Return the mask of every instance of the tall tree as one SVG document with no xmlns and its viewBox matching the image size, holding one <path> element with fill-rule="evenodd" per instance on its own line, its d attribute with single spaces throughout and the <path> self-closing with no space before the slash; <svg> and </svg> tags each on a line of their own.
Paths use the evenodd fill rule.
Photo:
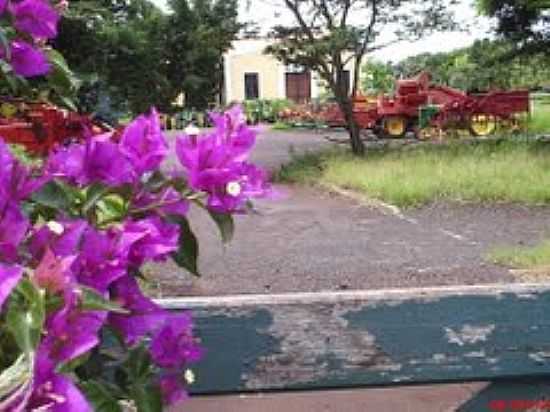
<svg viewBox="0 0 550 412">
<path fill-rule="evenodd" d="M 365 91 L 370 94 L 374 94 L 389 93 L 393 88 L 395 83 L 395 79 L 391 63 L 385 63 L 374 60 L 370 60 L 365 63 L 361 69 L 363 73 L 362 88 Z"/>
<path fill-rule="evenodd" d="M 510 56 L 514 46 L 505 40 L 477 40 L 471 47 L 455 50 L 451 52 L 430 54 L 426 53 L 410 57 L 394 65 L 394 69 L 398 77 L 411 77 L 425 70 L 431 73 L 434 82 L 444 84 L 468 91 L 481 91 L 493 89 L 524 88 L 535 89 L 550 83 L 550 69 L 547 69 L 547 62 L 544 56 Z"/>
<path fill-rule="evenodd" d="M 147 0 L 133 0 L 126 2 L 115 0 L 92 0 L 71 2 L 71 12 L 62 20 L 60 32 L 55 46 L 65 54 L 72 68 L 84 78 L 96 78 L 101 86 L 102 90 L 110 96 L 119 107 L 126 107 L 135 113 L 143 112 L 152 105 L 167 109 L 174 97 L 173 89 L 167 80 L 164 53 L 164 27 L 166 23 L 165 16 L 159 9 Z"/>
<path fill-rule="evenodd" d="M 547 0 L 478 0 L 479 9 L 486 15 L 496 18 L 497 23 L 496 30 L 497 34 L 510 41 L 515 45 L 514 50 L 515 54 L 544 54 L 549 55 L 550 39 L 550 2 Z"/>
<path fill-rule="evenodd" d="M 219 91 L 223 72 L 221 61 L 222 55 L 230 46 L 240 28 L 237 18 L 237 0 L 174 0 L 170 1 L 171 13 L 165 14 L 148 0 L 75 0 L 71 5 L 71 13 L 62 21 L 60 34 L 56 40 L 56 47 L 62 51 L 73 68 L 85 77 L 98 79 L 103 94 L 107 93 L 118 107 L 126 107 L 135 113 L 142 112 L 153 104 L 163 111 L 170 111 L 172 103 L 179 94 L 185 93 L 188 106 L 204 109 Z"/>
<path fill-rule="evenodd" d="M 447 28 L 454 26 L 447 7 L 455 1 L 433 0 L 419 1 L 409 0 L 281 0 L 294 18 L 293 24 L 276 27 L 273 32 L 278 40 L 268 51 L 286 63 L 302 65 L 318 72 L 333 93 L 347 123 L 353 153 L 360 155 L 364 154 L 365 148 L 360 136 L 360 129 L 353 115 L 353 104 L 343 80 L 346 65 L 351 61 L 356 69 L 351 83 L 353 96 L 358 89 L 361 64 L 368 53 L 384 46 L 380 41 L 380 34 L 384 29 L 393 28 L 395 39 L 416 39 L 435 29 Z"/>
<path fill-rule="evenodd" d="M 230 48 L 242 26 L 238 21 L 238 0 L 172 0 L 168 3 L 174 12 L 168 17 L 167 32 L 167 46 L 168 76 L 171 84 L 180 86 L 186 97 L 186 105 L 200 109 L 204 109 L 212 102 L 221 90 L 223 71 L 223 65 L 222 58 L 225 51 Z"/>
</svg>

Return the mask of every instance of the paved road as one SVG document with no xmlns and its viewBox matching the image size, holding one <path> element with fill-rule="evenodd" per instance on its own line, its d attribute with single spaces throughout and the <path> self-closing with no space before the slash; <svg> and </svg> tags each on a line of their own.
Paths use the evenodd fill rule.
<svg viewBox="0 0 550 412">
<path fill-rule="evenodd" d="M 263 201 L 257 203 L 259 215 L 237 217 L 237 234 L 233 243 L 224 248 L 215 235 L 215 227 L 196 210 L 192 211 L 192 222 L 201 240 L 201 267 L 204 277 L 193 280 L 171 265 L 156 266 L 155 270 L 162 277 L 157 293 L 164 295 L 263 293 L 376 288 L 514 281 L 506 269 L 487 264 L 482 256 L 495 244 L 533 244 L 550 233 L 550 208 L 526 208 L 518 206 L 486 207 L 463 205 L 435 205 L 406 213 L 401 217 L 368 207 L 348 198 L 322 192 L 313 188 L 284 187 L 288 197 L 275 202 Z M 426 387 L 273 395 L 196 398 L 174 410 L 212 412 L 221 410 L 234 411 L 324 411 L 328 412 L 401 411 L 447 412 L 453 410 L 483 388 L 483 383 Z M 311 133 L 267 133 L 260 138 L 253 159 L 271 170 L 290 160 L 290 152 L 301 153 L 310 150 L 317 150 L 329 144 L 320 135 Z"/>
<path fill-rule="evenodd" d="M 322 192 L 314 188 L 282 187 L 287 197 L 276 201 L 261 201 L 257 203 L 259 215 L 238 216 L 236 238 L 230 245 L 224 247 L 218 239 L 213 225 L 198 209 L 191 212 L 191 220 L 201 242 L 201 279 L 193 279 L 170 264 L 154 267 L 161 281 L 157 291 L 163 295 L 259 293 L 404 287 L 502 282 L 514 281 L 507 269 L 488 264 L 484 257 L 489 249 L 500 244 L 534 244 L 550 234 L 550 208 L 529 208 L 518 206 L 487 207 L 468 205 L 434 205 L 405 213 L 405 218 L 392 215 L 381 209 L 370 208 L 348 198 Z M 270 132 L 259 138 L 254 160 L 272 170 L 290 159 L 290 152 L 301 153 L 330 145 L 321 135 L 309 132 L 295 133 Z"/>
</svg>

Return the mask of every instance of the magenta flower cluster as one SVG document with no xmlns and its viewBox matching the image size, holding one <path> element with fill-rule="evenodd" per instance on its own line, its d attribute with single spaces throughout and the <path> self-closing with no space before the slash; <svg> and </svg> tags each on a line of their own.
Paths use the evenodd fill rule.
<svg viewBox="0 0 550 412">
<path fill-rule="evenodd" d="M 0 403 L 0 410 L 92 411 L 93 407 L 80 387 L 78 370 L 66 371 L 72 365 L 102 347 L 102 333 L 106 330 L 114 331 L 126 353 L 145 346 L 150 361 L 151 383 L 162 395 L 165 403 L 173 403 L 186 397 L 185 370 L 201 358 L 203 351 L 193 335 L 193 323 L 189 313 L 171 313 L 143 294 L 138 280 L 141 266 L 149 262 L 164 261 L 186 251 L 193 239 L 181 227 L 193 202 L 221 216 L 246 212 L 250 199 L 267 196 L 270 192 L 266 173 L 246 161 L 255 141 L 255 133 L 245 125 L 241 108 L 236 107 L 223 114 L 211 114 L 216 126 L 212 132 L 195 136 L 182 135 L 176 138 L 176 151 L 181 167 L 167 175 L 161 172 L 161 166 L 170 153 L 169 145 L 160 128 L 158 116 L 154 110 L 137 118 L 127 126 L 119 138 L 109 134 L 91 137 L 84 143 L 61 148 L 51 154 L 40 169 L 29 169 L 14 158 L 7 145 L 0 141 L 0 317 L 19 306 L 22 285 L 33 287 L 44 300 L 45 316 L 40 326 L 39 335 L 28 359 L 32 366 L 32 377 L 10 397 Z M 53 34 L 53 26 L 45 24 L 34 26 L 26 21 L 34 15 L 27 6 L 18 13 L 20 27 L 35 27 L 33 34 L 44 36 Z"/>
<path fill-rule="evenodd" d="M 11 39 L 6 47 L 0 47 L 0 58 L 10 63 L 15 73 L 24 77 L 31 77 L 43 75 L 49 72 L 50 64 L 44 51 L 40 45 L 49 39 L 56 37 L 58 24 L 60 16 L 56 9 L 46 0 L 24 0 L 18 1 L 0 0 L 0 14 L 3 19 L 11 19 L 13 27 L 16 31 L 16 35 Z"/>
</svg>

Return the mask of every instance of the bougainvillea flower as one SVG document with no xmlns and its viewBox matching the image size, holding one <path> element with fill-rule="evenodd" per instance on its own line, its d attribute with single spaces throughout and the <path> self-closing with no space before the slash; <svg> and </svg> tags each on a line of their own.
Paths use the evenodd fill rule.
<svg viewBox="0 0 550 412">
<path fill-rule="evenodd" d="M 62 147 L 49 155 L 46 167 L 46 171 L 50 176 L 55 177 L 63 178 L 70 181 L 72 183 L 83 185 L 88 183 L 89 179 L 85 172 L 85 163 L 86 147 L 81 144 L 73 144 L 67 147 Z"/>
<path fill-rule="evenodd" d="M 162 397 L 165 404 L 169 405 L 173 405 L 184 400 L 188 398 L 188 394 L 182 382 L 182 377 L 178 374 L 174 373 L 172 374 L 166 374 L 160 377 L 159 381 L 159 385 Z"/>
<path fill-rule="evenodd" d="M 117 144 L 109 140 L 109 135 L 102 135 L 87 139 L 86 144 L 74 144 L 66 148 L 61 149 L 50 155 L 46 169 L 48 175 L 64 179 L 82 186 L 96 182 L 100 182 L 112 186 L 118 186 L 134 181 L 135 175 L 132 166 Z"/>
<path fill-rule="evenodd" d="M 133 244 L 145 235 L 142 233 L 128 233 L 114 229 L 106 231 L 98 231 L 90 227 L 86 231 L 82 239 L 81 252 L 76 262 L 74 271 L 77 273 L 78 281 L 87 286 L 92 287 L 102 292 L 107 290 L 111 283 L 126 275 L 130 250 Z"/>
<path fill-rule="evenodd" d="M 211 171 L 224 169 L 237 162 L 239 156 L 230 145 L 220 142 L 216 134 L 212 134 L 201 138 L 196 142 L 188 136 L 184 135 L 178 137 L 176 141 L 176 153 L 180 162 L 186 169 L 189 182 L 190 187 L 201 190 L 199 181 L 201 173 Z"/>
<path fill-rule="evenodd" d="M 239 212 L 244 211 L 247 201 L 253 198 L 264 197 L 271 193 L 271 189 L 267 182 L 267 174 L 262 170 L 250 164 L 244 162 L 255 140 L 255 134 L 242 119 L 242 109 L 238 106 L 223 115 L 212 114 L 216 127 L 216 132 L 207 136 L 202 136 L 197 140 L 185 135 L 178 137 L 176 141 L 176 153 L 181 164 L 186 168 L 188 183 L 194 190 L 203 191 L 209 193 L 208 204 L 209 208 L 219 212 Z"/>
<path fill-rule="evenodd" d="M 225 168 L 217 170 L 208 170 L 200 173 L 196 180 L 198 188 L 209 194 L 207 204 L 210 209 L 223 213 L 243 212 L 248 201 L 254 198 L 259 198 L 269 196 L 272 191 L 267 179 L 267 173 L 263 170 L 251 164 L 245 163 L 233 163 Z"/>
<path fill-rule="evenodd" d="M 233 153 L 234 160 L 239 161 L 245 160 L 255 143 L 256 139 L 256 134 L 255 130 L 247 126 L 246 121 L 246 116 L 241 105 L 235 105 L 224 113 L 220 113 L 210 112 L 210 117 L 215 126 L 215 135 L 218 143 L 223 143 L 230 147 Z"/>
<path fill-rule="evenodd" d="M 19 282 L 22 276 L 23 272 L 22 267 L 15 265 L 7 265 L 0 263 L 0 309 L 7 298 L 15 287 Z"/>
<path fill-rule="evenodd" d="M 75 291 L 71 297 L 67 299 L 63 307 L 48 317 L 46 324 L 47 335 L 43 339 L 41 343 L 40 350 L 48 355 L 51 360 L 57 363 L 62 363 L 70 361 L 86 353 L 95 347 L 99 342 L 99 332 L 107 318 L 107 313 L 99 311 L 86 311 L 81 309 L 79 305 L 77 292 Z"/>
<path fill-rule="evenodd" d="M 215 132 L 208 135 L 201 135 L 197 138 L 183 134 L 176 138 L 176 153 L 180 162 L 187 170 L 191 187 L 195 187 L 195 180 L 201 172 L 212 169 L 217 170 L 236 162 L 243 162 L 247 157 L 255 142 L 255 134 L 253 130 L 247 127 L 242 119 L 243 113 L 239 105 L 224 114 L 211 113 L 211 117 L 216 126 Z"/>
<path fill-rule="evenodd" d="M 18 256 L 17 248 L 25 237 L 29 226 L 29 221 L 23 214 L 20 208 L 13 202 L 6 199 L 0 199 L 0 260 L 7 262 L 14 262 Z"/>
<path fill-rule="evenodd" d="M 131 264 L 137 267 L 147 261 L 161 261 L 168 257 L 168 255 L 178 249 L 179 233 L 179 226 L 174 224 L 167 223 L 158 216 L 151 216 L 151 217 L 136 221 L 128 221 L 124 226 L 124 233 L 142 234 L 141 238 L 132 245 L 130 249 L 129 260 Z"/>
<path fill-rule="evenodd" d="M 111 141 L 101 139 L 96 137 L 87 141 L 87 153 L 85 161 L 86 165 L 86 172 L 91 182 L 99 181 L 111 186 L 118 186 L 123 184 L 132 182 L 135 176 L 130 163 L 125 157 L 117 144 Z"/>
<path fill-rule="evenodd" d="M 50 71 L 51 67 L 43 51 L 35 47 L 26 41 L 20 40 L 11 41 L 11 58 L 10 62 L 15 73 L 24 77 L 33 77 L 45 75 Z M 5 52 L 0 49 L 0 58 L 5 59 Z"/>
<path fill-rule="evenodd" d="M 48 180 L 45 177 L 35 178 L 31 176 L 30 170 L 14 158 L 5 142 L 0 137 L 0 201 L 20 201 L 28 197 L 42 186 Z"/>
<path fill-rule="evenodd" d="M 25 32 L 38 39 L 50 39 L 57 36 L 57 28 L 60 17 L 59 13 L 45 0 L 23 0 L 12 4 L 12 12 L 15 18 L 15 26 L 20 32 Z"/>
<path fill-rule="evenodd" d="M 48 248 L 52 250 L 56 256 L 65 257 L 78 254 L 81 240 L 84 233 L 88 227 L 88 223 L 83 220 L 69 220 L 71 221 L 54 222 L 41 226 L 32 233 L 28 246 L 33 257 L 36 262 L 40 261 Z M 51 223 L 61 226 L 61 231 L 56 232 L 51 227 Z"/>
<path fill-rule="evenodd" d="M 190 205 L 188 201 L 178 192 L 173 187 L 169 187 L 155 194 L 148 192 L 139 193 L 133 201 L 132 206 L 139 209 L 152 207 L 154 205 L 159 205 L 154 211 L 164 214 L 171 214 L 183 216 L 186 215 L 189 210 Z"/>
<path fill-rule="evenodd" d="M 31 398 L 26 406 L 25 411 L 71 412 L 93 412 L 93 408 L 71 379 L 55 371 L 56 366 L 48 356 L 50 355 L 42 351 L 39 351 L 35 365 L 34 372 L 34 385 Z"/>
<path fill-rule="evenodd" d="M 197 344 L 192 334 L 193 323 L 191 317 L 187 312 L 182 314 L 171 315 L 167 318 L 165 324 L 155 335 L 152 340 L 149 350 L 153 360 L 157 365 L 163 368 L 180 368 L 189 363 L 197 362 L 202 356 L 202 350 Z"/>
<path fill-rule="evenodd" d="M 138 175 L 157 169 L 160 165 L 168 152 L 168 145 L 161 131 L 158 114 L 154 108 L 148 116 L 142 115 L 137 118 L 126 127 L 123 133 L 120 144 L 121 150 L 129 160 Z"/>
<path fill-rule="evenodd" d="M 53 294 L 66 291 L 74 281 L 74 277 L 70 269 L 72 264 L 75 260 L 77 256 L 58 257 L 48 248 L 40 262 L 31 277 L 34 283 L 41 288 L 45 289 L 49 292 Z"/>
<path fill-rule="evenodd" d="M 115 314 L 111 313 L 109 316 L 109 324 L 115 328 L 122 336 L 127 345 L 132 346 L 139 342 L 144 336 L 157 330 L 164 324 L 167 316 L 167 312 L 148 298 L 143 295 L 135 279 L 129 275 L 116 281 L 111 288 L 111 299 L 115 301 L 130 312 L 129 314 Z"/>
</svg>

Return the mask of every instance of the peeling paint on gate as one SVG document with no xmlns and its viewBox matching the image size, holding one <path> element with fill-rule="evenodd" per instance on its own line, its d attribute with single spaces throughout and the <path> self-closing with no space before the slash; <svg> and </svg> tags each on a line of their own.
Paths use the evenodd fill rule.
<svg viewBox="0 0 550 412">
<path fill-rule="evenodd" d="M 312 294 L 218 298 L 206 304 L 197 298 L 184 306 L 194 310 L 198 332 L 208 352 L 204 361 L 196 367 L 198 384 L 190 390 L 197 393 L 220 393 L 290 389 L 338 388 L 377 385 L 388 385 L 398 382 L 426 383 L 448 381 L 489 380 L 495 377 L 534 376 L 550 375 L 550 286 L 498 285 L 494 287 L 454 288 L 373 293 Z"/>
</svg>

